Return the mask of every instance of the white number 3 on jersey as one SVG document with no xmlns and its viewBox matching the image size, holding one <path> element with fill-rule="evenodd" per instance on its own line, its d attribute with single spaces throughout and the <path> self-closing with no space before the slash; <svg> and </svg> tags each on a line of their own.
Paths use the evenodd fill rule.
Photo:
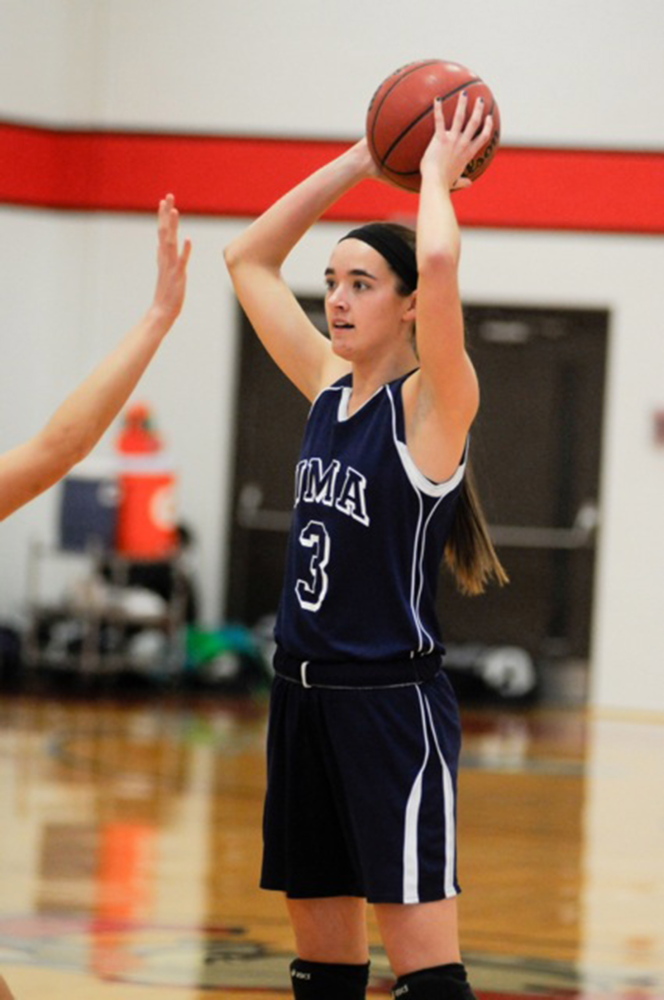
<svg viewBox="0 0 664 1000">
<path fill-rule="evenodd" d="M 329 561 L 330 549 L 330 537 L 324 524 L 318 521 L 311 520 L 301 531 L 298 539 L 300 544 L 311 551 L 308 567 L 309 571 L 308 579 L 298 579 L 295 588 L 298 601 L 303 609 L 311 611 L 318 611 L 323 603 L 328 589 L 329 580 L 326 570 Z"/>
</svg>

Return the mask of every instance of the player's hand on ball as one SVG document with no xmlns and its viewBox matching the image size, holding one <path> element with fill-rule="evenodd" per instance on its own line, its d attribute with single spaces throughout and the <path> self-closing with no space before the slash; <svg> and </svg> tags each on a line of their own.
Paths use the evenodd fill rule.
<svg viewBox="0 0 664 1000">
<path fill-rule="evenodd" d="M 349 152 L 356 157 L 359 175 L 368 178 L 381 178 L 380 172 L 371 154 L 366 136 L 364 136 L 350 148 Z"/>
<path fill-rule="evenodd" d="M 449 190 L 458 190 L 469 186 L 473 182 L 462 175 L 467 166 L 488 141 L 491 135 L 493 124 L 492 116 L 487 114 L 482 123 L 484 104 L 482 99 L 476 101 L 471 114 L 466 120 L 468 98 L 465 92 L 459 96 L 451 125 L 448 130 L 445 123 L 441 99 L 436 99 L 433 103 L 434 125 L 434 134 L 422 158 L 420 169 L 423 174 L 428 168 L 435 169 Z"/>
</svg>

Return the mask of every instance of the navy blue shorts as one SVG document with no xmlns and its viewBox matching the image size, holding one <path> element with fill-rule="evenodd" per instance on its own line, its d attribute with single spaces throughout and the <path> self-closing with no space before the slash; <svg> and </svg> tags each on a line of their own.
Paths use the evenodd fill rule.
<svg viewBox="0 0 664 1000">
<path fill-rule="evenodd" d="M 454 896 L 459 892 L 456 870 L 456 786 L 461 737 L 457 700 L 438 659 L 432 678 L 384 687 L 311 687 L 309 675 L 275 676 L 271 697 L 268 739 L 268 780 L 264 816 L 264 847 L 261 887 L 285 892 L 291 899 L 355 895 L 374 903 L 424 903 Z"/>
</svg>

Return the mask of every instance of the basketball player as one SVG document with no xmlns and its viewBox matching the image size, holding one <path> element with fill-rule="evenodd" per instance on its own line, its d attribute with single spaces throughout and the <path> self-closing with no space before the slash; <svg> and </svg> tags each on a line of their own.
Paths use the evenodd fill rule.
<svg viewBox="0 0 664 1000">
<path fill-rule="evenodd" d="M 181 310 L 185 292 L 187 266 L 191 250 L 191 242 L 185 241 L 181 252 L 178 246 L 178 213 L 171 194 L 160 202 L 158 214 L 158 276 L 153 302 L 143 318 L 120 343 L 62 404 L 44 427 L 31 439 L 0 456 L 0 520 L 5 518 L 54 484 L 89 453 L 124 405 Z"/>
<path fill-rule="evenodd" d="M 464 126 L 468 98 L 461 97 L 452 127 L 446 128 L 439 102 L 434 106 L 435 134 L 422 159 L 416 253 L 408 229 L 376 223 L 353 230 L 334 247 L 325 273 L 328 340 L 313 327 L 282 278 L 281 267 L 291 249 L 332 203 L 358 182 L 378 176 L 364 139 L 295 187 L 227 247 L 226 260 L 239 301 L 275 362 L 312 403 L 295 480 L 295 503 L 283 593 L 276 626 L 275 676 L 271 699 L 262 887 L 285 892 L 298 953 L 290 968 L 294 996 L 300 1000 L 359 1000 L 365 996 L 370 971 L 365 905 L 373 902 L 382 941 L 397 981 L 392 996 L 418 1000 L 468 1000 L 473 996 L 459 952 L 456 903 L 455 798 L 460 736 L 458 707 L 441 664 L 443 648 L 435 613 L 436 582 L 444 550 L 463 590 L 480 593 L 489 579 L 506 580 L 466 480 L 468 434 L 478 407 L 478 383 L 466 351 L 457 276 L 460 236 L 449 191 L 492 132 L 490 118 L 482 125 L 479 103 Z"/>
</svg>

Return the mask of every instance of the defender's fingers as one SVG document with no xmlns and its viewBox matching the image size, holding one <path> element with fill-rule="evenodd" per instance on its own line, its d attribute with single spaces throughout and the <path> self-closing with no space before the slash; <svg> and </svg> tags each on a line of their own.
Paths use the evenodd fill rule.
<svg viewBox="0 0 664 1000">
<path fill-rule="evenodd" d="M 183 247 L 180 256 L 180 263 L 185 270 L 188 264 L 192 249 L 192 242 L 190 238 L 186 238 L 183 243 Z"/>
</svg>

